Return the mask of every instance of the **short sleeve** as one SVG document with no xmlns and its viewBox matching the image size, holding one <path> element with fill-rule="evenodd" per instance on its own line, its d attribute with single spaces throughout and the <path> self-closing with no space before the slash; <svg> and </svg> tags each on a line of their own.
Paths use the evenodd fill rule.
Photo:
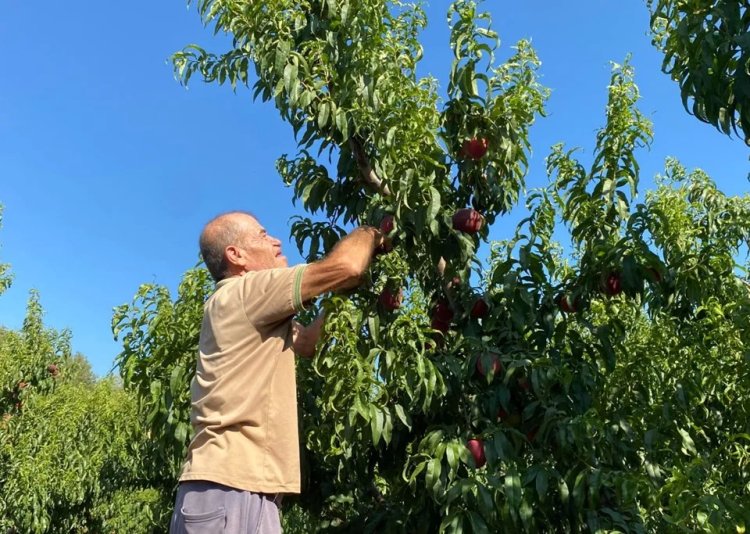
<svg viewBox="0 0 750 534">
<path fill-rule="evenodd" d="M 302 264 L 291 268 L 281 268 L 250 272 L 243 275 L 242 288 L 242 300 L 246 315 L 252 323 L 260 325 L 275 323 L 286 319 L 300 311 L 304 311 L 301 290 L 303 273 L 307 265 Z"/>
</svg>

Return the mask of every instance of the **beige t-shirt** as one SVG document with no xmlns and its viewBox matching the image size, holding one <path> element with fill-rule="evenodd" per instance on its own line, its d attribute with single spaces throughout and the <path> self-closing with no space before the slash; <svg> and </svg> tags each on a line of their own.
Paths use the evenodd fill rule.
<svg viewBox="0 0 750 534">
<path fill-rule="evenodd" d="M 296 393 L 295 362 L 292 344 L 292 318 L 294 313 L 303 309 L 300 288 L 305 264 L 292 268 L 281 268 L 252 272 L 220 281 L 205 305 L 199 345 L 199 355 L 196 373 L 191 385 L 192 404 L 191 421 L 195 431 L 181 475 L 180 481 L 199 480 L 211 481 L 239 489 L 265 493 L 300 493 L 300 472 Z"/>
</svg>

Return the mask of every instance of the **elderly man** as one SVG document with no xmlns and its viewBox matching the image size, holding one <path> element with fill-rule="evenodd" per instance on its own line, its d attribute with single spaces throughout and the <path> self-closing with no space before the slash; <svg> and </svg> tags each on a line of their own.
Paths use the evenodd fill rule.
<svg viewBox="0 0 750 534">
<path fill-rule="evenodd" d="M 304 309 L 304 303 L 328 291 L 353 288 L 359 285 L 375 251 L 383 242 L 383 235 L 372 227 L 360 227 L 344 237 L 325 258 L 315 263 L 288 268 L 279 240 L 270 236 L 252 215 L 242 212 L 232 212 L 218 216 L 206 225 L 200 237 L 201 254 L 216 283 L 216 290 L 205 303 L 196 374 L 191 386 L 193 438 L 183 467 L 170 528 L 170 533 L 281 533 L 278 505 L 281 494 L 301 492 L 294 354 L 312 356 L 323 324 L 321 316 L 306 328 L 293 321 L 294 313 Z"/>
</svg>

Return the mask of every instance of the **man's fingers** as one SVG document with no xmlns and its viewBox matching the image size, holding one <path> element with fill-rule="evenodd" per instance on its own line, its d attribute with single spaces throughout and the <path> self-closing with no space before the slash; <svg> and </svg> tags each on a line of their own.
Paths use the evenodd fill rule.
<svg viewBox="0 0 750 534">
<path fill-rule="evenodd" d="M 381 233 L 381 238 L 379 242 L 374 251 L 376 256 L 381 254 L 390 253 L 393 249 L 392 239 L 384 236 Z"/>
</svg>

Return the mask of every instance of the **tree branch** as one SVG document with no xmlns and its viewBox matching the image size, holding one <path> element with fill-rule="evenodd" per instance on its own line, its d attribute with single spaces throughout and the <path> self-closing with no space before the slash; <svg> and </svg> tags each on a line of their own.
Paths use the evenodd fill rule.
<svg viewBox="0 0 750 534">
<path fill-rule="evenodd" d="M 372 168 L 369 159 L 365 153 L 360 141 L 353 136 L 349 140 L 350 148 L 357 162 L 361 176 L 364 182 L 378 191 L 385 196 L 391 196 L 389 188 L 383 182 Z"/>
</svg>

